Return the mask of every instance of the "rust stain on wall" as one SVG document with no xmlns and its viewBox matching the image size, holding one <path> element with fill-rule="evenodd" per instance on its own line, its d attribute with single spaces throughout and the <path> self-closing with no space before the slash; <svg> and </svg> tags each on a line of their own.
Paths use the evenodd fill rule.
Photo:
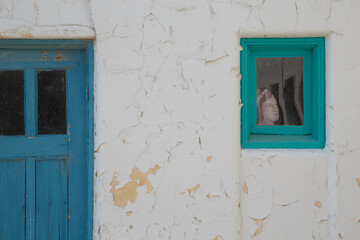
<svg viewBox="0 0 360 240">
<path fill-rule="evenodd" d="M 188 189 L 189 195 L 195 194 L 196 192 L 200 187 L 200 185 L 198 184 L 192 188 Z"/>
<path fill-rule="evenodd" d="M 55 57 L 55 60 L 62 60 L 63 58 L 63 56 L 61 55 L 59 55 Z"/>
<path fill-rule="evenodd" d="M 248 192 L 248 188 L 245 180 L 242 185 L 242 188 L 243 192 L 247 194 Z"/>
<path fill-rule="evenodd" d="M 110 184 L 111 188 L 110 191 L 113 196 L 113 201 L 116 206 L 123 208 L 127 205 L 128 201 L 135 203 L 138 194 L 137 191 L 137 187 L 146 185 L 146 193 L 150 193 L 153 189 L 151 183 L 148 179 L 148 175 L 151 174 L 155 175 L 160 168 L 161 167 L 155 164 L 155 168 L 151 168 L 145 173 L 141 172 L 135 165 L 130 175 L 131 182 L 126 183 L 123 187 L 116 189 L 116 187 L 120 183 L 117 179 L 116 172 L 114 175 Z M 130 210 L 127 214 L 128 216 L 132 214 Z"/>
<path fill-rule="evenodd" d="M 212 156 L 209 156 L 206 158 L 207 162 L 210 162 L 212 158 Z"/>
<path fill-rule="evenodd" d="M 314 206 L 318 207 L 319 209 L 322 205 L 320 201 L 316 201 L 314 204 Z"/>
</svg>

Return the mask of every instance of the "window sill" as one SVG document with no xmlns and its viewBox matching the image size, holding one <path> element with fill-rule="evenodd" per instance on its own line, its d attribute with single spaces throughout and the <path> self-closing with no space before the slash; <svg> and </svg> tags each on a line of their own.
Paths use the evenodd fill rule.
<svg viewBox="0 0 360 240">
<path fill-rule="evenodd" d="M 275 149 L 273 148 L 302 149 L 323 149 L 325 146 L 325 139 L 322 139 L 313 135 L 278 135 L 256 134 L 250 134 L 249 138 L 245 141 L 242 142 L 241 147 L 244 148 L 256 149 L 263 148 L 268 148 Z"/>
</svg>

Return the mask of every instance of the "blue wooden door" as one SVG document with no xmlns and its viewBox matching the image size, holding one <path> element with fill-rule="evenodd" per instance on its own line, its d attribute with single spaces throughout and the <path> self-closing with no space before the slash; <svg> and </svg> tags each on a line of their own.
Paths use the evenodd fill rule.
<svg viewBox="0 0 360 240">
<path fill-rule="evenodd" d="M 29 49 L 5 48 L 0 50 L 0 240 L 35 240 L 56 239 L 64 240 L 71 239 L 78 240 L 87 238 L 88 205 L 86 156 L 87 142 L 86 136 L 87 126 L 87 99 L 85 50 L 79 49 L 62 49 L 60 45 L 56 49 L 36 47 Z"/>
</svg>

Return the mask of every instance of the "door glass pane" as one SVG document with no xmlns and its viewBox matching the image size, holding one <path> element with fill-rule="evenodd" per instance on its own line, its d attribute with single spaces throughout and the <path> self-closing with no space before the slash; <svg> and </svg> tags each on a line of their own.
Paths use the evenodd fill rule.
<svg viewBox="0 0 360 240">
<path fill-rule="evenodd" d="M 24 135 L 25 128 L 24 125 L 24 71 L 0 71 L 0 135 Z"/>
<path fill-rule="evenodd" d="M 51 71 L 37 71 L 38 101 L 38 134 L 66 134 L 66 91 L 65 70 L 53 70 Z"/>
<path fill-rule="evenodd" d="M 256 63 L 257 105 L 257 125 L 304 125 L 303 94 L 303 57 L 277 57 L 275 58 L 257 58 Z"/>
</svg>

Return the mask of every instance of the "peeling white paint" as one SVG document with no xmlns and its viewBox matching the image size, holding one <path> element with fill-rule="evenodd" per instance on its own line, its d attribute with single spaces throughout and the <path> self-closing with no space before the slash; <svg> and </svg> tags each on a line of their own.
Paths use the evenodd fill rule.
<svg viewBox="0 0 360 240">
<path fill-rule="evenodd" d="M 360 88 L 360 35 L 357 30 L 360 25 L 360 2 L 351 0 L 201 0 L 167 1 L 163 0 L 139 1 L 62 0 L 46 1 L 5 0 L 0 2 L 0 38 L 76 38 L 95 39 L 95 154 L 94 239 L 267 239 L 330 239 L 354 239 L 360 235 L 360 180 L 360 129 L 358 125 L 360 96 L 358 92 Z M 326 36 L 326 73 L 327 145 L 324 150 L 240 150 L 240 109 L 242 105 L 239 92 L 241 78 L 239 66 L 240 37 L 299 37 Z M 129 201 L 123 208 L 116 205 L 112 193 L 133 180 L 129 175 L 135 169 L 144 174 L 157 165 L 161 169 L 155 174 L 148 174 L 143 180 L 151 183 L 151 192 L 136 177 L 136 201 Z M 109 186 L 115 173 L 119 186 Z"/>
</svg>

